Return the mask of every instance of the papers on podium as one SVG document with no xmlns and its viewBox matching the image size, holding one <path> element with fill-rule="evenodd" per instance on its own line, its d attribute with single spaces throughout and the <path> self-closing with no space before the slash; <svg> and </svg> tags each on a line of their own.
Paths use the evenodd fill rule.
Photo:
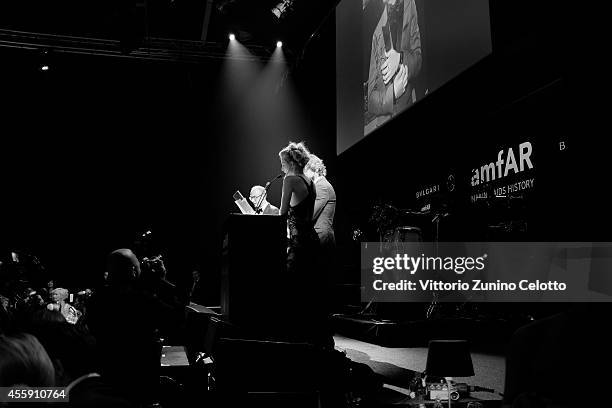
<svg viewBox="0 0 612 408">
<path fill-rule="evenodd" d="M 235 202 L 242 214 L 255 214 L 254 210 L 250 204 L 246 199 L 240 192 L 241 191 L 236 191 L 233 196 Z"/>
</svg>

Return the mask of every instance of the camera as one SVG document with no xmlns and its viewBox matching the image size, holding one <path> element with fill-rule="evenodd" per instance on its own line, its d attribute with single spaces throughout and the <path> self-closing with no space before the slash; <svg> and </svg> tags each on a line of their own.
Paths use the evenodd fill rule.
<svg viewBox="0 0 612 408">
<path fill-rule="evenodd" d="M 147 257 L 142 258 L 141 263 L 141 269 L 144 274 L 148 275 L 153 274 L 157 276 L 163 277 L 165 273 L 165 267 L 163 261 L 162 255 L 161 254 L 151 258 Z"/>
</svg>

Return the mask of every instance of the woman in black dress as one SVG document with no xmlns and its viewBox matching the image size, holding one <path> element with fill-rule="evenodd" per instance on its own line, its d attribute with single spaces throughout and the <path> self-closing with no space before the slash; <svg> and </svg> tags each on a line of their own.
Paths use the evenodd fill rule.
<svg viewBox="0 0 612 408">
<path fill-rule="evenodd" d="M 281 216 L 286 215 L 289 233 L 289 238 L 287 262 L 287 269 L 290 274 L 303 273 L 313 273 L 319 243 L 318 236 L 314 228 L 313 215 L 316 192 L 312 181 L 304 175 L 303 170 L 309 159 L 309 153 L 303 143 L 291 143 L 279 152 L 282 170 L 285 174 L 282 192 L 280 212 Z"/>
<path fill-rule="evenodd" d="M 290 335 L 294 340 L 305 341 L 324 346 L 333 345 L 333 340 L 326 329 L 326 320 L 325 305 L 321 298 L 323 285 L 321 270 L 318 263 L 319 253 L 319 238 L 314 228 L 313 215 L 316 194 L 313 182 L 303 174 L 303 170 L 309 159 L 309 153 L 303 143 L 291 143 L 278 153 L 284 174 L 280 211 L 280 216 L 286 216 L 289 233 L 287 257 L 287 289 L 284 307 L 284 313 L 290 313 L 291 317 L 286 320 L 287 328 L 291 331 Z"/>
</svg>

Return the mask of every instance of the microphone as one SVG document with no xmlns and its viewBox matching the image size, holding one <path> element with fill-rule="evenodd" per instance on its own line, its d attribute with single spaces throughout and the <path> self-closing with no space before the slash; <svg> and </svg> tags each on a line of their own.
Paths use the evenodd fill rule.
<svg viewBox="0 0 612 408">
<path fill-rule="evenodd" d="M 273 179 L 267 182 L 265 186 L 266 191 L 273 182 L 282 177 L 285 175 L 282 171 L 279 175 L 278 175 Z"/>
<path fill-rule="evenodd" d="M 267 195 L 267 192 L 272 183 L 274 183 L 277 179 L 282 178 L 285 174 L 282 172 L 274 178 L 267 182 L 266 182 L 264 191 L 261 195 L 256 206 L 256 213 L 261 213 L 261 206 L 263 202 L 263 201 Z"/>
</svg>

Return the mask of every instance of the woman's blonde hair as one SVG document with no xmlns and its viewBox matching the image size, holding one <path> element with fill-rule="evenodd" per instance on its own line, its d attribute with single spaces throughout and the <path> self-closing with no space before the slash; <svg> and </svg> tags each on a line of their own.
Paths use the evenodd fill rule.
<svg viewBox="0 0 612 408">
<path fill-rule="evenodd" d="M 61 300 L 65 301 L 69 296 L 69 292 L 67 289 L 63 288 L 57 288 L 51 291 L 52 294 L 57 294 L 60 300 Z"/>
<path fill-rule="evenodd" d="M 287 164 L 290 168 L 295 169 L 303 170 L 306 165 L 310 159 L 310 154 L 308 150 L 303 142 L 296 143 L 291 141 L 288 145 L 279 152 L 279 156 L 282 161 Z"/>
<path fill-rule="evenodd" d="M 311 154 L 310 159 L 305 168 L 307 170 L 309 170 L 317 174 L 317 175 L 325 177 L 327 175 L 326 171 L 326 167 L 323 162 L 320 158 L 313 154 Z"/>
</svg>

